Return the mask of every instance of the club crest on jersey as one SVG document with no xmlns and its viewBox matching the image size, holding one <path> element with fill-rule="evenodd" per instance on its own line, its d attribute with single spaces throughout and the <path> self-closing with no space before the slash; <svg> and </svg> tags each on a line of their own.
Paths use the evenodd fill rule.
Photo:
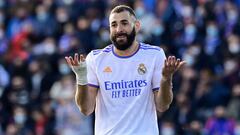
<svg viewBox="0 0 240 135">
<path fill-rule="evenodd" d="M 144 64 L 142 62 L 140 65 L 139 63 L 138 72 L 141 76 L 142 75 L 146 73 L 147 71 L 147 70 Z"/>
</svg>

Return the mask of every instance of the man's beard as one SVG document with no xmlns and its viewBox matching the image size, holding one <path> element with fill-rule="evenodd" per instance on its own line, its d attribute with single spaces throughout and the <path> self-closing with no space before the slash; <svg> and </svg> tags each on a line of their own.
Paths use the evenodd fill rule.
<svg viewBox="0 0 240 135">
<path fill-rule="evenodd" d="M 131 47 L 135 38 L 136 35 L 135 26 L 130 34 L 124 33 L 118 33 L 114 35 L 110 35 L 112 36 L 110 38 L 115 47 L 119 50 L 125 50 Z M 120 36 L 124 36 L 126 37 L 126 41 L 120 40 L 117 41 L 117 37 L 118 37 Z"/>
</svg>

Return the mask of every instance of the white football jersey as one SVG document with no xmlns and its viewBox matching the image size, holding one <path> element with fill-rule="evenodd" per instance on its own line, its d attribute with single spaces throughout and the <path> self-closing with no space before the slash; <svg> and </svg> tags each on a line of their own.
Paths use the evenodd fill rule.
<svg viewBox="0 0 240 135">
<path fill-rule="evenodd" d="M 137 51 L 132 56 L 118 56 L 113 49 L 114 45 L 110 45 L 102 49 L 91 51 L 86 58 L 87 66 L 87 71 L 88 85 L 90 86 L 99 88 L 96 100 L 95 117 L 95 135 L 159 135 L 156 110 L 153 91 L 158 90 L 160 86 L 161 74 L 165 59 L 166 59 L 164 51 L 159 47 L 148 45 L 141 42 Z"/>
</svg>

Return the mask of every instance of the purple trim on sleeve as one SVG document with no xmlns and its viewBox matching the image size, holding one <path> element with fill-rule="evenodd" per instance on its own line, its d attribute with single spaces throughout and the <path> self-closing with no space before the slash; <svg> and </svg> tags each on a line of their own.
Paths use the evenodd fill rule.
<svg viewBox="0 0 240 135">
<path fill-rule="evenodd" d="M 87 85 L 92 87 L 99 88 L 99 86 L 97 85 L 92 84 L 88 83 Z"/>
<path fill-rule="evenodd" d="M 159 87 L 151 89 L 154 91 L 158 91 L 159 89 Z"/>
</svg>

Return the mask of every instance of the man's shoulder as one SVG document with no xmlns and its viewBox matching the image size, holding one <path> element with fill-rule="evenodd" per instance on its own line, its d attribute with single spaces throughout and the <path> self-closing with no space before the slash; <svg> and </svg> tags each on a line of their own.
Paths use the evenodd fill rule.
<svg viewBox="0 0 240 135">
<path fill-rule="evenodd" d="M 98 56 L 102 54 L 107 54 L 111 52 L 112 50 L 112 44 L 105 47 L 106 48 L 92 50 L 90 53 L 94 56 Z"/>
<path fill-rule="evenodd" d="M 150 51 L 152 53 L 157 52 L 155 53 L 163 52 L 163 49 L 161 47 L 149 44 L 144 43 L 140 43 L 140 49 L 144 51 Z"/>
<path fill-rule="evenodd" d="M 100 49 L 95 49 L 93 50 L 89 53 L 88 54 L 86 59 L 89 61 L 97 61 L 105 57 L 110 55 L 111 53 L 109 52 L 112 52 L 112 45 L 109 45 L 104 48 Z"/>
</svg>

